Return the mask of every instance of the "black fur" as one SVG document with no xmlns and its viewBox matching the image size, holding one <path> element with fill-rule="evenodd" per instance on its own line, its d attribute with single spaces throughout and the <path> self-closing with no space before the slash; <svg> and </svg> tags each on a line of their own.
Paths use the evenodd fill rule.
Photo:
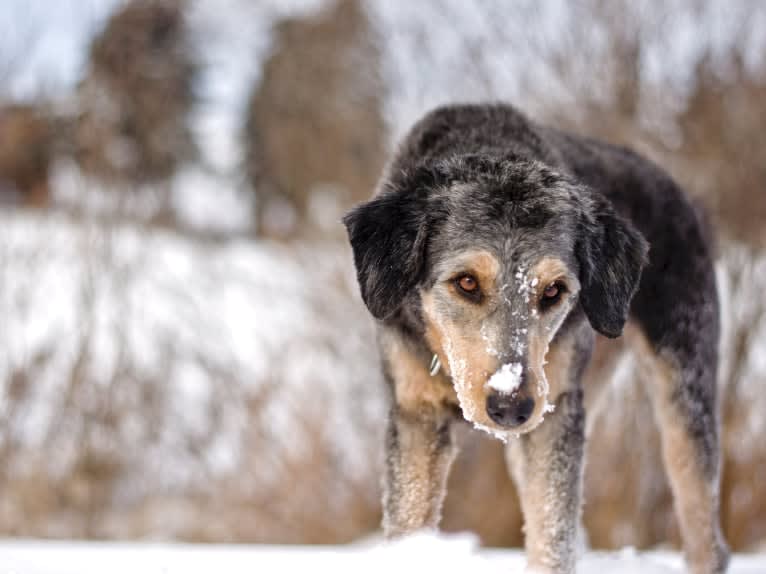
<svg viewBox="0 0 766 574">
<path fill-rule="evenodd" d="M 430 281 L 427 262 L 431 256 L 460 247 L 488 245 L 502 235 L 530 250 L 549 243 L 559 255 L 569 248 L 579 269 L 582 286 L 580 304 L 594 329 L 611 338 L 619 335 L 628 315 L 637 321 L 656 350 L 670 353 L 684 368 L 690 380 L 679 388 L 680 404 L 696 414 L 687 418 L 694 434 L 705 438 L 715 418 L 715 378 L 719 332 L 718 303 L 709 237 L 699 214 L 672 179 L 657 166 L 630 150 L 535 124 L 509 105 L 452 105 L 434 110 L 415 125 L 400 146 L 386 170 L 373 200 L 354 209 L 344 220 L 348 230 L 363 299 L 375 318 L 397 322 L 397 328 L 417 334 L 418 307 L 413 296 L 419 286 Z M 472 188 L 456 193 L 461 184 L 473 184 Z"/>
<path fill-rule="evenodd" d="M 570 367 L 571 389 L 558 397 L 564 417 L 563 435 L 549 422 L 523 436 L 520 444 L 530 446 L 550 439 L 555 446 L 542 448 L 555 468 L 558 463 L 573 472 L 557 473 L 542 469 L 535 476 L 573 483 L 554 486 L 572 508 L 551 510 L 566 522 L 576 515 L 584 428 L 580 379 L 591 354 L 595 331 L 609 337 L 619 337 L 629 316 L 641 329 L 654 354 L 674 371 L 658 399 L 685 427 L 685 437 L 674 437 L 693 451 L 695 467 L 714 491 L 700 502 L 709 512 L 713 572 L 725 571 L 727 551 L 718 524 L 717 476 L 720 468 L 716 407 L 717 348 L 719 336 L 719 310 L 709 235 L 700 216 L 671 178 L 655 165 L 630 150 L 535 124 L 508 105 L 462 105 L 436 109 L 414 126 L 387 167 L 374 198 L 345 216 L 362 296 L 372 315 L 382 323 L 382 331 L 407 346 L 425 365 L 435 350 L 427 346 L 419 288 L 433 288 L 440 275 L 439 266 L 469 248 L 487 251 L 502 261 L 498 285 L 518 287 L 505 297 L 498 324 L 521 324 L 517 310 L 528 304 L 517 285 L 527 269 L 551 254 L 579 278 L 580 288 L 550 347 L 574 335 L 579 344 Z M 431 471 L 442 466 L 445 448 L 433 428 L 409 424 L 393 409 L 390 424 L 403 426 L 411 435 L 406 449 L 389 436 L 388 514 L 392 533 L 405 526 L 436 525 L 440 488 L 432 475 L 422 488 L 432 493 L 423 525 L 401 508 L 399 473 L 419 436 Z M 558 558 L 565 564 L 574 557 L 570 530 L 562 531 Z M 458 308 L 451 321 L 475 328 Z M 500 344 L 501 364 L 509 362 L 503 353 L 514 344 Z M 684 533 L 685 544 L 699 533 Z M 546 464 L 532 456 L 525 463 Z"/>
<path fill-rule="evenodd" d="M 639 279 L 646 260 L 648 244 L 636 229 L 616 213 L 606 199 L 597 196 L 591 209 L 585 211 L 581 220 L 577 252 L 580 265 L 580 277 L 581 283 L 580 302 L 593 328 L 602 334 L 614 338 L 621 334 L 629 313 L 630 303 L 639 285 Z"/>
<path fill-rule="evenodd" d="M 387 319 L 397 310 L 401 303 L 422 279 L 426 244 L 429 231 L 429 188 L 425 186 L 434 180 L 409 182 L 411 187 L 399 189 L 392 186 L 373 200 L 352 210 L 344 219 L 352 246 L 359 285 L 364 302 L 374 317 L 381 320 Z"/>
<path fill-rule="evenodd" d="M 620 335 L 646 259 L 647 243 L 628 221 L 616 213 L 597 187 L 594 191 L 577 179 L 578 170 L 563 163 L 561 153 L 542 128 L 538 128 L 509 106 L 490 106 L 456 106 L 436 110 L 414 127 L 384 176 L 375 199 L 354 209 L 344 220 L 352 246 L 362 297 L 374 317 L 384 320 L 393 316 L 407 297 L 427 277 L 424 271 L 430 238 L 440 233 L 439 223 L 456 214 L 463 217 L 463 230 L 450 229 L 451 237 L 469 235 L 468 230 L 475 229 L 474 241 L 484 228 L 499 223 L 517 229 L 541 228 L 560 210 L 580 214 L 571 234 L 576 234 L 578 260 L 583 278 L 582 304 L 594 329 L 612 338 Z M 459 184 L 473 184 L 479 188 L 458 198 L 448 191 Z M 550 196 L 556 187 L 567 190 L 554 199 Z M 576 145 L 572 139 L 561 147 Z"/>
</svg>

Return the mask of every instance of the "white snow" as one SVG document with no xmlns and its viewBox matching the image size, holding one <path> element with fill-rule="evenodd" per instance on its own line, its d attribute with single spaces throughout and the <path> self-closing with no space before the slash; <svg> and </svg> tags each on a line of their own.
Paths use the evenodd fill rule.
<svg viewBox="0 0 766 574">
<path fill-rule="evenodd" d="M 524 572 L 525 560 L 521 550 L 480 549 L 475 537 L 466 534 L 448 535 L 423 532 L 392 543 L 361 543 L 344 546 L 199 545 L 156 543 L 119 543 L 16 540 L 0 541 L 0 571 L 4 574 L 129 574 L 189 574 L 219 572 L 230 574 L 261 572 L 315 572 L 388 574 L 393 571 L 405 573 L 439 572 L 443 574 L 474 572 L 511 574 Z M 578 574 L 601 574 L 605 572 L 618 572 L 622 574 L 670 574 L 684 572 L 680 555 L 672 552 L 640 552 L 627 548 L 617 552 L 588 552 L 578 563 Z M 766 555 L 735 555 L 728 574 L 752 574 L 763 572 L 766 567 Z"/>
<path fill-rule="evenodd" d="M 501 366 L 501 368 L 491 376 L 487 383 L 489 387 L 501 393 L 507 394 L 511 394 L 517 390 L 521 383 L 521 377 L 523 368 L 520 363 L 508 363 Z"/>
<path fill-rule="evenodd" d="M 303 449 L 325 448 L 344 476 L 374 484 L 378 467 L 369 462 L 385 414 L 371 322 L 356 294 L 350 252 L 325 244 L 284 246 L 241 239 L 222 242 L 203 241 L 175 233 L 126 223 L 81 221 L 69 216 L 0 211 L 0 420 L 4 424 L 0 444 L 10 435 L 17 441 L 12 460 L 15 469 L 32 467 L 33 461 L 43 460 L 45 474 L 65 473 L 76 464 L 79 447 L 76 429 L 85 424 L 86 413 L 102 413 L 108 397 L 118 424 L 93 436 L 94 446 L 117 457 L 125 469 L 115 488 L 120 494 L 104 512 L 117 512 L 123 496 L 136 501 L 167 489 L 201 488 L 242 471 L 253 432 L 273 433 L 276 439 L 259 442 L 260 464 L 242 480 L 267 493 L 269 484 L 279 481 L 280 465 L 271 462 L 299 456 Z M 12 405 L 8 388 L 14 370 L 28 370 L 36 384 Z M 64 405 L 74 368 L 78 370 L 81 382 L 74 407 Z M 263 406 L 255 420 L 247 407 L 269 388 L 275 398 Z M 323 420 L 320 429 L 302 425 L 298 413 L 307 420 Z M 139 395 L 147 390 L 155 393 L 148 410 Z M 155 533 L 172 536 L 161 520 Z M 309 395 L 316 398 L 308 403 L 299 399 Z M 9 499 L 6 508 L 15 508 L 15 499 Z M 51 519 L 49 535 L 57 535 Z"/>
</svg>

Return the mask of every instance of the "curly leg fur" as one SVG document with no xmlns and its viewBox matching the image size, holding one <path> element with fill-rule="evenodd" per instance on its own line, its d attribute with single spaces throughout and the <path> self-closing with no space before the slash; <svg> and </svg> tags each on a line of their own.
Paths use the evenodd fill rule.
<svg viewBox="0 0 766 574">
<path fill-rule="evenodd" d="M 580 517 L 585 423 L 582 390 L 573 390 L 561 394 L 556 402 L 555 412 L 546 416 L 544 424 L 531 433 L 509 443 L 506 453 L 509 467 L 518 489 L 525 521 L 525 544 L 529 568 L 539 572 L 574 573 L 576 557 L 577 531 Z"/>
<path fill-rule="evenodd" d="M 413 415 L 394 408 L 390 416 L 386 442 L 386 469 L 383 500 L 384 512 L 383 528 L 388 538 L 402 535 L 423 528 L 436 528 L 441 517 L 441 508 L 445 495 L 448 472 L 456 453 L 453 435 L 448 419 L 439 416 L 434 413 Z"/>
<path fill-rule="evenodd" d="M 720 463 L 719 433 L 715 407 L 715 383 L 714 368 L 704 369 L 683 366 L 676 355 L 669 351 L 655 352 L 644 339 L 641 357 L 647 369 L 649 390 L 661 436 L 663 460 L 674 496 L 675 509 L 681 529 L 685 556 L 690 572 L 694 574 L 725 573 L 728 564 L 729 551 L 721 531 L 719 520 L 719 485 Z M 711 392 L 699 392 L 701 386 Z"/>
</svg>

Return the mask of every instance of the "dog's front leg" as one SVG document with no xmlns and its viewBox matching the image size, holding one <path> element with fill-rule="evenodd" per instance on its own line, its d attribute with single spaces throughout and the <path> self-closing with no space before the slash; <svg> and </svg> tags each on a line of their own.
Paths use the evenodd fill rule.
<svg viewBox="0 0 766 574">
<path fill-rule="evenodd" d="M 519 494 L 525 522 L 525 544 L 529 568 L 535 572 L 574 573 L 576 555 L 577 531 L 580 519 L 581 482 L 584 441 L 584 414 L 582 390 L 574 389 L 560 394 L 556 402 L 554 412 L 546 416 L 545 421 L 536 429 L 530 433 L 510 442 L 506 450 L 507 460 Z"/>
<path fill-rule="evenodd" d="M 447 475 L 456 452 L 451 424 L 455 415 L 448 405 L 455 403 L 454 390 L 442 373 L 429 373 L 428 354 L 418 354 L 418 349 L 394 330 L 383 330 L 380 339 L 385 374 L 393 392 L 385 444 L 385 464 L 383 508 L 383 526 L 387 538 L 405 534 L 421 528 L 436 528 L 440 519 L 442 503 L 445 495 Z"/>
<path fill-rule="evenodd" d="M 407 412 L 395 405 L 391 412 L 386 439 L 386 471 L 384 487 L 384 531 L 388 538 L 411 532 L 421 528 L 436 528 L 440 519 L 442 503 L 445 495 L 447 475 L 455 454 L 454 440 L 449 417 L 437 411 L 427 409 L 422 412 Z"/>
</svg>

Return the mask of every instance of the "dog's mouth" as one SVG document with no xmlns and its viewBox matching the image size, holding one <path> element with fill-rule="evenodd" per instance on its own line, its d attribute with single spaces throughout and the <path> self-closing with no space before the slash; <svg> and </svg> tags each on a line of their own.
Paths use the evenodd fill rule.
<svg viewBox="0 0 766 574">
<path fill-rule="evenodd" d="M 490 420 L 483 422 L 467 419 L 475 428 L 484 432 L 504 442 L 512 438 L 517 438 L 534 430 L 543 422 L 545 413 L 550 412 L 544 409 L 540 409 L 535 411 L 530 418 L 522 424 L 509 426 L 498 424 Z"/>
</svg>

